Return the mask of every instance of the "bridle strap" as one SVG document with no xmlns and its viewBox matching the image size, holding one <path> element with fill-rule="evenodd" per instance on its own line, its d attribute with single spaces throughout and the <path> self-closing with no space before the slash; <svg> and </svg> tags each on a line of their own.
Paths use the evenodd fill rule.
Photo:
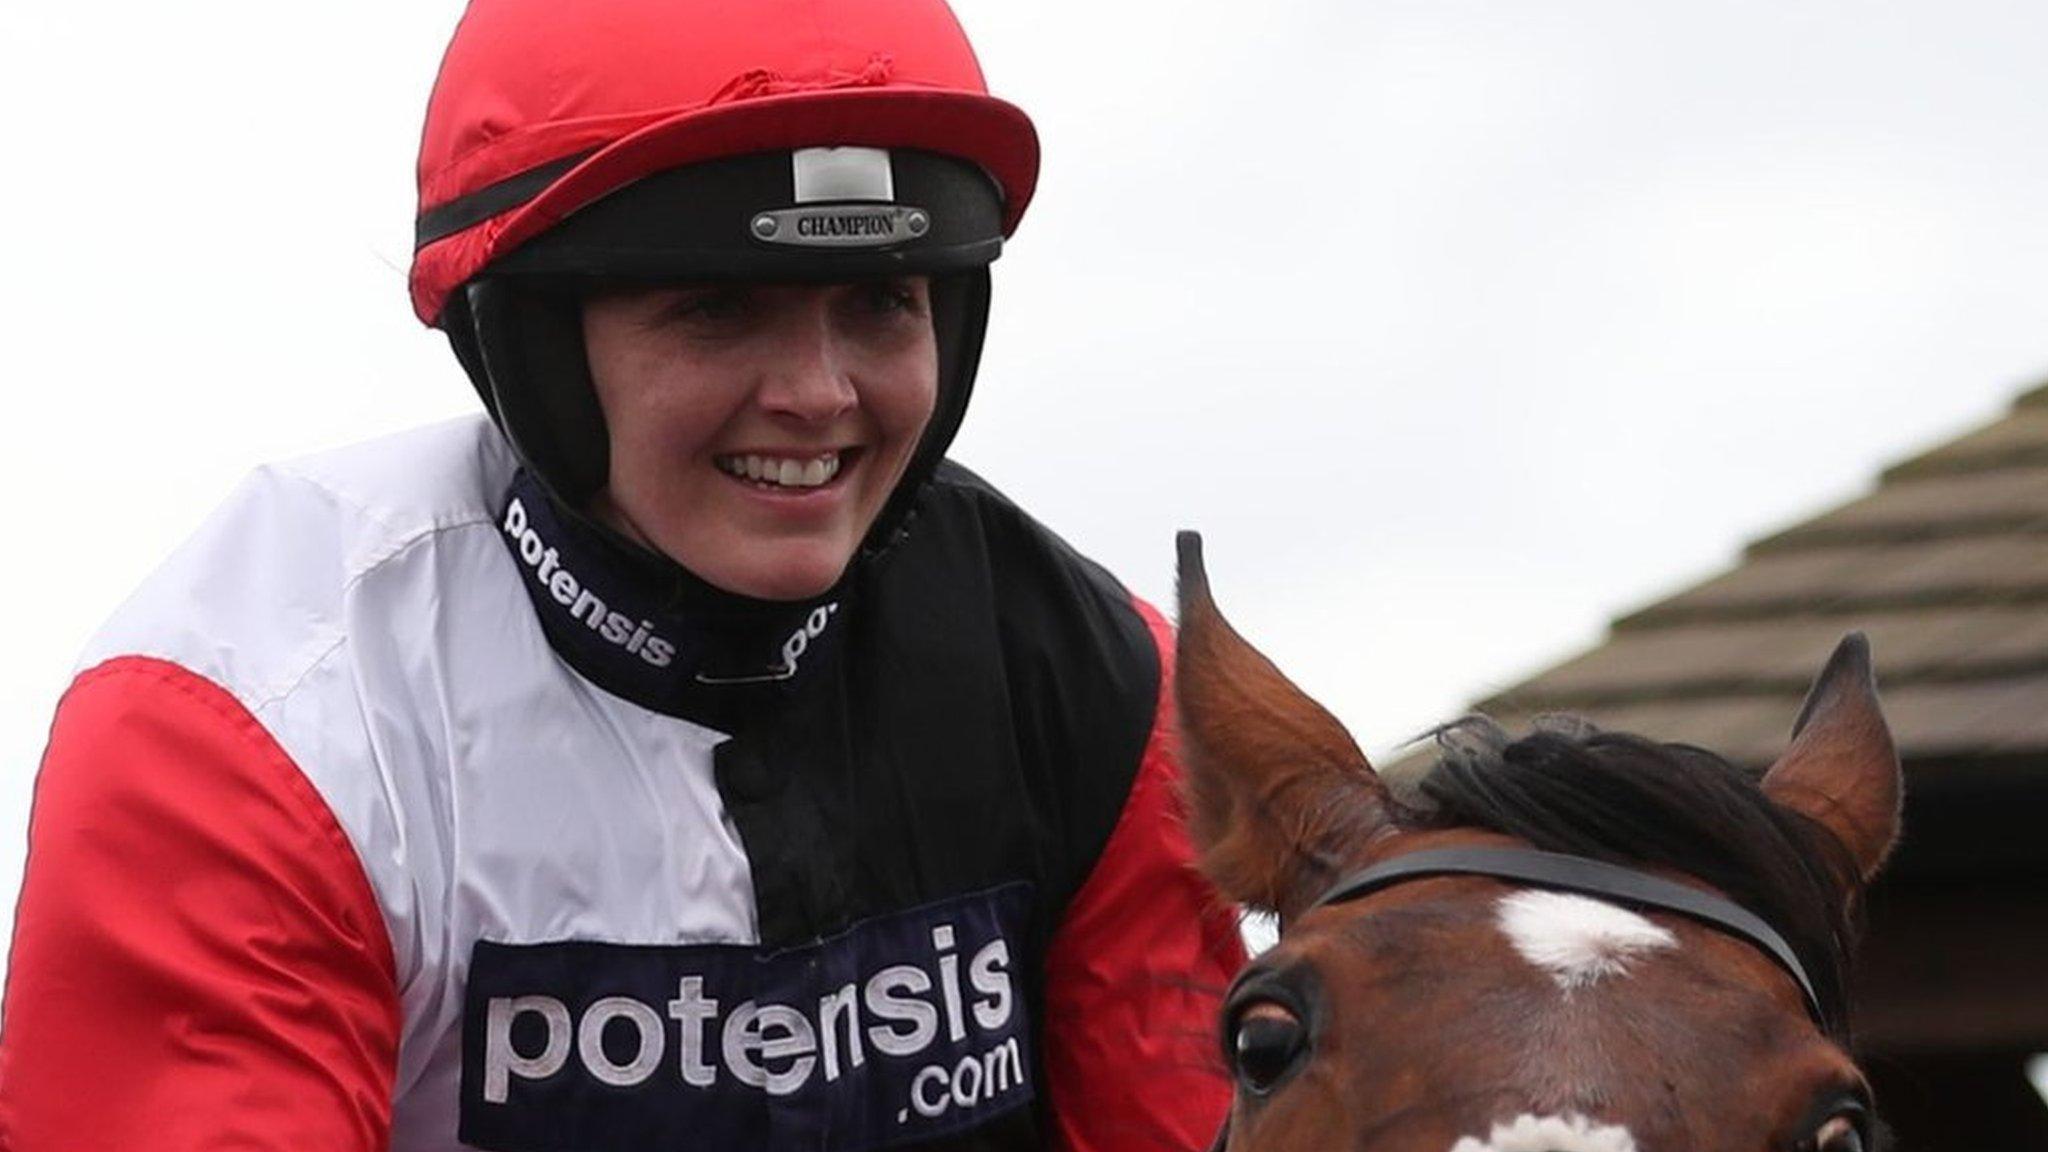
<svg viewBox="0 0 2048 1152">
<path fill-rule="evenodd" d="M 1344 877 L 1308 907 L 1312 908 L 1346 902 L 1409 880 L 1446 875 L 1474 875 L 1519 882 L 1542 888 L 1607 898 L 1630 906 L 1674 912 L 1751 943 L 1780 965 L 1797 982 L 1811 1016 L 1825 1028 L 1827 1020 L 1815 988 L 1791 946 L 1767 922 L 1726 898 L 1637 870 L 1583 857 L 1521 848 L 1455 847 L 1420 851 L 1393 858 Z"/>
</svg>

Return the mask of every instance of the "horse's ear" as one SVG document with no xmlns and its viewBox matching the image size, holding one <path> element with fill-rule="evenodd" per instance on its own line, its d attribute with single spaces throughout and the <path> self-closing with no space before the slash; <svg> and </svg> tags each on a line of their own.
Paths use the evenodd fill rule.
<svg viewBox="0 0 2048 1152">
<path fill-rule="evenodd" d="M 1232 899 L 1291 918 L 1335 880 L 1368 842 L 1388 828 L 1386 789 L 1341 724 L 1300 690 L 1226 623 L 1211 600 L 1198 534 L 1185 531 L 1178 536 L 1180 636 L 1175 674 L 1191 827 L 1207 875 Z"/>
<path fill-rule="evenodd" d="M 1857 879 L 1867 882 L 1877 873 L 1899 835 L 1903 787 L 1899 760 L 1878 700 L 1867 639 L 1859 632 L 1844 637 L 1811 688 L 1795 723 L 1792 744 L 1765 776 L 1762 787 L 1773 800 L 1823 825 L 1847 848 L 1859 872 Z"/>
</svg>

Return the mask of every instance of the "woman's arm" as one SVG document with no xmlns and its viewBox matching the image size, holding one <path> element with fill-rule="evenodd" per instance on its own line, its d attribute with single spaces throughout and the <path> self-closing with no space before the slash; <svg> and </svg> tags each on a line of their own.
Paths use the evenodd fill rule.
<svg viewBox="0 0 2048 1152">
<path fill-rule="evenodd" d="M 241 704 L 213 683 L 164 661 L 128 656 L 82 674 L 60 704 L 38 782 L 0 1030 L 0 1146 L 15 1152 L 225 1149 L 371 1151 L 387 1147 L 399 1023 L 391 949 L 380 912 L 352 845 L 295 764 Z"/>
<path fill-rule="evenodd" d="M 1199 1150 L 1210 1145 L 1229 1105 L 1231 1089 L 1219 1056 L 1217 1016 L 1223 991 L 1246 959 L 1234 912 L 1196 871 L 1181 810 L 1172 687 L 1173 633 L 1154 608 L 1139 604 L 1161 653 L 1161 681 L 1155 723 L 1118 824 L 1084 886 L 1069 906 L 1048 954 L 1045 1056 L 1055 1147 L 1072 1152 L 1147 1152 L 1152 1149 Z"/>
</svg>

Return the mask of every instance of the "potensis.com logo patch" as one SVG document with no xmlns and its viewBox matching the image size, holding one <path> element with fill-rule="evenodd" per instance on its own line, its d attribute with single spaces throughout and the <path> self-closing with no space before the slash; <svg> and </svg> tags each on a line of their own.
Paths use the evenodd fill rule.
<svg viewBox="0 0 2048 1152">
<path fill-rule="evenodd" d="M 1015 885 L 867 921 L 813 946 L 773 953 L 742 945 L 649 946 L 578 942 L 475 945 L 465 1002 L 461 1140 L 499 1152 L 608 1152 L 662 1147 L 868 1149 L 933 1138 L 972 1126 L 1032 1099 L 1031 1060 L 1016 947 L 1029 909 L 1029 888 Z"/>
</svg>

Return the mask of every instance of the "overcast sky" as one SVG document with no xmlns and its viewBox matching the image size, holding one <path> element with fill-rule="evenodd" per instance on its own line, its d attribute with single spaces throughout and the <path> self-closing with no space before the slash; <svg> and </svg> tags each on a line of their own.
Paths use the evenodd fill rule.
<svg viewBox="0 0 2048 1152">
<path fill-rule="evenodd" d="M 1686 5 L 1596 0 L 1282 0 L 1281 4 L 961 0 L 993 88 L 1035 116 L 1046 156 L 1038 200 L 997 270 L 996 310 L 977 399 L 956 452 L 1149 597 L 1170 598 L 1173 530 L 1204 530 L 1219 601 L 1247 633 L 1379 752 L 1482 694 L 1599 640 L 1605 619 L 1729 564 L 1743 541 L 1860 492 L 1882 464 L 1997 415 L 2018 390 L 2048 375 L 2048 5 L 1986 0 L 1732 0 Z M 90 631 L 251 465 L 469 411 L 474 398 L 439 337 L 418 328 L 406 304 L 414 149 L 427 86 L 460 5 L 442 0 L 366 0 L 326 7 L 224 0 L 198 5 L 10 4 L 0 14 L 0 86 L 11 159 L 0 202 L 7 223 L 0 479 L 17 501 L 0 564 L 0 595 L 14 610 L 0 667 L 0 914 L 12 905 L 33 771 L 54 704 Z"/>
</svg>

